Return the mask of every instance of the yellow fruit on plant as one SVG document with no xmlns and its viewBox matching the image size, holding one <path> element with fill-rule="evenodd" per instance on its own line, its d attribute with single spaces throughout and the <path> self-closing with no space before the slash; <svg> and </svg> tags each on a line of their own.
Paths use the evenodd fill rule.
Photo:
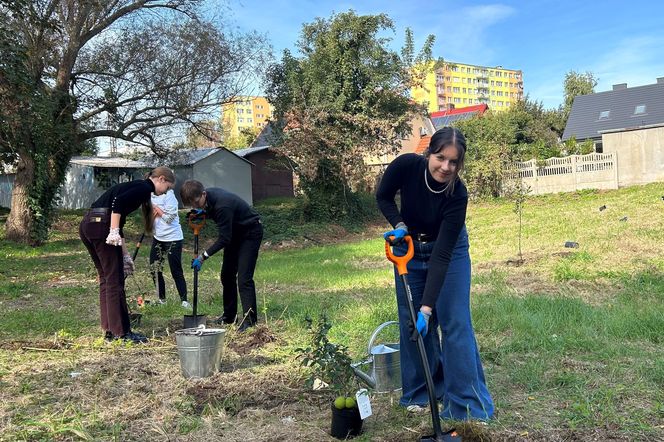
<svg viewBox="0 0 664 442">
<path fill-rule="evenodd" d="M 338 409 L 342 409 L 345 407 L 347 399 L 342 396 L 338 396 L 334 402 L 335 407 Z"/>
<path fill-rule="evenodd" d="M 347 397 L 346 399 L 345 397 L 345 407 L 348 408 L 355 408 L 356 406 L 356 401 L 355 399 L 351 397 Z"/>
</svg>

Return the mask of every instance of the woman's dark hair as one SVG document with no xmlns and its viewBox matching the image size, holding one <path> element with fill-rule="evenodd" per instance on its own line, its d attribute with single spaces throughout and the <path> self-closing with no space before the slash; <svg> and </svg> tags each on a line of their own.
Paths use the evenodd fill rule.
<svg viewBox="0 0 664 442">
<path fill-rule="evenodd" d="M 445 189 L 445 194 L 449 196 L 449 195 L 453 194 L 457 180 L 460 180 L 459 174 L 463 170 L 465 162 L 466 140 L 463 134 L 458 129 L 451 127 L 445 127 L 436 131 L 431 138 L 428 149 L 425 152 L 425 156 L 427 160 L 430 155 L 439 153 L 445 146 L 452 146 L 456 147 L 458 154 L 457 165 L 454 178 L 450 182 Z"/>
</svg>

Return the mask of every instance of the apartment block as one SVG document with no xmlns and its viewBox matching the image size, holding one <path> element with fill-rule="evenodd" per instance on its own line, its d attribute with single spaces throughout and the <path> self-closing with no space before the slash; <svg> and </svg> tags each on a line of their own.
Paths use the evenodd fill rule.
<svg viewBox="0 0 664 442">
<path fill-rule="evenodd" d="M 237 98 L 234 102 L 226 104 L 222 107 L 222 123 L 225 136 L 232 138 L 238 138 L 242 129 L 246 129 L 253 128 L 259 131 L 266 125 L 272 114 L 272 109 L 265 97 L 259 96 L 243 96 Z"/>
<path fill-rule="evenodd" d="M 482 104 L 486 104 L 494 111 L 504 111 L 519 100 L 523 99 L 523 76 L 521 70 L 506 69 L 501 66 L 490 67 L 453 62 L 445 62 L 441 67 L 434 69 L 432 64 L 431 69 L 427 72 L 423 87 L 411 89 L 411 96 L 417 103 L 426 104 L 429 113 Z"/>
</svg>

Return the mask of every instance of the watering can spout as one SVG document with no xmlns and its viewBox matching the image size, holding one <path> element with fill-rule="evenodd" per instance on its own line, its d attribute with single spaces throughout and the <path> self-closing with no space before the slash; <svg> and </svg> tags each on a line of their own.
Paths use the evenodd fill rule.
<svg viewBox="0 0 664 442">
<path fill-rule="evenodd" d="M 355 364 L 351 364 L 351 367 L 358 378 L 359 378 L 366 384 L 371 388 L 375 388 L 376 386 L 376 381 L 370 376 L 357 367 L 360 365 L 366 364 L 369 362 L 365 362 L 363 363 Z"/>
</svg>

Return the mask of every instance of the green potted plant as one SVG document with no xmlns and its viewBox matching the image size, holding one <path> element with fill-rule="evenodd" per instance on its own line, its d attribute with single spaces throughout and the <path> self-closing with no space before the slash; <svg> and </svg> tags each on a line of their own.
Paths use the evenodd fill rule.
<svg viewBox="0 0 664 442">
<path fill-rule="evenodd" d="M 309 347 L 296 349 L 301 359 L 301 365 L 310 369 L 306 384 L 308 388 L 313 388 L 317 380 L 325 384 L 325 388 L 333 399 L 331 406 L 332 413 L 331 430 L 331 436 L 341 439 L 346 439 L 358 435 L 361 431 L 363 423 L 354 396 L 357 385 L 351 365 L 351 360 L 346 346 L 328 341 L 328 332 L 332 326 L 325 314 L 322 314 L 315 323 L 311 317 L 306 318 L 311 340 Z"/>
</svg>

